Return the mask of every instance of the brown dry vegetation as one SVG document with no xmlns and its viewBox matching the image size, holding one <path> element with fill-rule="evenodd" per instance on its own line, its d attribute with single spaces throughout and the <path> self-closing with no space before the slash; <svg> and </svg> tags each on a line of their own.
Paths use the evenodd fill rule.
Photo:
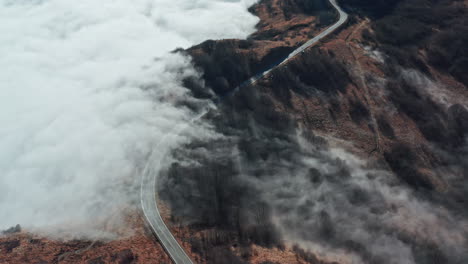
<svg viewBox="0 0 468 264">
<path fill-rule="evenodd" d="M 8 235 L 0 238 L 0 263 L 42 263 L 84 263 L 88 264 L 113 263 L 172 263 L 167 255 L 146 226 L 140 213 L 134 213 L 128 219 L 128 225 L 136 231 L 133 236 L 113 241 L 99 242 L 77 240 L 73 241 L 59 241 L 24 231 Z M 277 59 L 287 54 L 295 47 L 301 44 L 331 22 L 329 15 L 322 7 L 310 7 L 305 13 L 301 6 L 302 0 L 287 1 L 279 0 L 266 0 L 252 7 L 251 11 L 262 19 L 258 25 L 258 30 L 248 41 L 231 40 L 209 41 L 188 50 L 197 59 L 197 54 L 204 55 L 206 50 L 217 49 L 220 56 L 228 58 L 234 53 L 241 58 L 249 58 L 249 64 L 253 63 L 252 72 L 262 68 Z M 306 263 L 291 249 L 271 249 L 253 245 L 246 248 L 240 248 L 233 245 L 230 249 L 235 256 L 248 256 L 252 263 L 268 263 L 264 261 L 274 263 Z M 216 231 L 204 230 L 196 230 L 176 224 L 169 224 L 170 229 L 181 244 L 196 263 L 206 263 L 199 253 L 193 252 L 193 244 L 194 238 L 209 237 Z M 169 209 L 161 204 L 163 215 L 168 223 L 172 223 Z M 239 81 L 251 74 L 242 70 L 243 75 L 234 81 Z M 328 1 L 319 0 L 322 4 Z M 224 257 L 222 251 L 220 258 Z M 233 66 L 229 64 L 226 68 Z"/>
<path fill-rule="evenodd" d="M 266 127 L 277 131 L 287 130 L 290 123 L 294 123 L 304 130 L 327 139 L 333 145 L 339 145 L 375 165 L 394 172 L 403 183 L 414 189 L 446 195 L 451 202 L 448 208 L 463 206 L 466 200 L 456 184 L 444 178 L 448 172 L 437 169 L 449 163 L 433 149 L 449 146 L 448 151 L 457 151 L 456 146 L 467 130 L 465 106 L 468 101 L 468 90 L 458 72 L 445 71 L 430 61 L 430 51 L 424 47 L 412 48 L 420 56 L 414 61 L 383 63 L 384 56 L 376 51 L 384 44 L 374 20 L 353 17 L 345 27 L 322 43 L 293 60 L 286 66 L 277 70 L 251 88 L 261 93 L 261 100 L 241 96 L 241 101 L 229 101 L 232 112 L 255 109 L 253 115 Z M 302 1 L 264 0 L 250 10 L 261 18 L 257 32 L 248 40 L 207 41 L 188 50 L 196 66 L 203 70 L 206 84 L 219 94 L 224 94 L 279 59 L 318 32 L 325 26 L 316 13 L 303 12 L 300 8 Z M 183 215 L 179 218 L 171 212 L 171 203 L 160 204 L 164 218 L 180 243 L 196 263 L 323 263 L 313 254 L 296 247 L 286 247 L 284 241 L 276 236 L 268 221 L 247 229 L 231 219 L 237 217 L 235 213 L 222 211 L 215 222 L 183 225 Z M 136 214 L 129 221 L 136 231 L 134 236 L 111 242 L 72 241 L 60 242 L 25 233 L 14 234 L 0 239 L 0 263 L 139 263 L 168 263 L 169 259 L 145 227 L 140 217 Z M 423 70 L 435 88 L 429 93 L 402 79 L 396 69 L 415 68 Z M 209 97 L 193 80 L 185 80 L 196 96 Z M 228 210 L 241 210 L 235 203 L 218 194 L 216 202 L 229 204 Z M 220 175 L 228 170 L 218 168 L 216 172 L 204 171 L 199 173 Z M 224 182 L 216 182 L 223 192 L 230 194 Z M 392 51 L 391 46 L 386 46 L 385 51 Z M 241 192 L 234 192 L 233 196 L 245 194 Z M 190 173 L 181 169 L 179 174 Z"/>
<path fill-rule="evenodd" d="M 265 0 L 252 7 L 251 11 L 262 19 L 257 26 L 258 31 L 246 40 L 224 40 L 214 41 L 210 40 L 186 50 L 193 58 L 195 65 L 202 70 L 207 85 L 217 93 L 222 94 L 237 86 L 252 76 L 269 68 L 280 61 L 297 47 L 315 35 L 322 29 L 333 22 L 336 15 L 328 5 L 328 1 L 322 0 L 307 1 L 301 0 Z M 305 12 L 303 8 L 304 3 L 316 3 L 316 6 L 308 7 Z"/>
<path fill-rule="evenodd" d="M 429 46 L 419 45 L 424 42 L 405 40 L 407 27 L 394 37 L 408 42 L 401 49 L 386 42 L 387 36 L 383 32 L 384 23 L 398 20 L 380 15 L 381 20 L 376 21 L 363 17 L 352 17 L 347 25 L 318 45 L 269 75 L 251 87 L 245 88 L 229 102 L 228 111 L 237 111 L 240 116 L 249 116 L 244 118 L 232 114 L 223 125 L 233 122 L 258 122 L 256 126 L 263 126 L 276 131 L 286 131 L 291 124 L 297 124 L 301 129 L 324 138 L 332 145 L 343 147 L 375 166 L 393 172 L 400 183 L 423 196 L 430 192 L 429 197 L 437 197 L 437 201 L 458 215 L 466 202 L 464 185 L 459 185 L 464 176 L 463 152 L 464 138 L 468 130 L 468 113 L 467 109 L 468 89 L 463 83 L 463 76 L 456 71 L 448 71 L 430 59 L 430 45 L 438 45 L 433 39 L 437 39 L 440 31 L 434 31 L 425 37 Z M 204 76 L 216 93 L 223 94 L 232 89 L 248 76 L 254 73 L 255 63 L 250 58 L 255 57 L 255 48 L 246 53 L 239 52 L 237 46 L 241 41 L 230 40 L 231 46 L 222 50 L 222 54 L 233 56 L 232 61 L 242 61 L 235 75 L 218 72 L 225 79 L 223 88 L 208 80 L 213 76 L 209 69 Z M 424 19 L 426 12 L 430 11 L 442 16 L 453 13 L 465 12 L 456 1 L 432 1 L 441 5 L 448 3 L 450 7 L 426 6 L 414 19 Z M 195 49 L 200 53 L 192 53 L 196 65 L 205 70 L 204 64 L 199 61 L 199 57 L 208 56 L 223 42 L 209 43 L 213 49 Z M 412 0 L 398 9 L 403 16 L 417 13 L 418 9 L 411 9 Z M 237 241 L 235 233 L 218 244 L 228 248 Z M 248 155 L 265 155 L 264 150 L 250 147 Z M 447 55 L 458 50 L 463 57 L 462 38 Z M 233 124 L 243 130 L 252 129 L 249 125 Z M 221 225 L 214 230 L 222 234 L 226 228 Z M 274 248 L 264 249 L 269 252 L 277 252 L 277 240 Z M 436 261 L 444 257 L 421 256 Z M 455 164 L 463 168 L 459 170 L 449 169 Z M 415 22 L 414 27 L 418 32 L 420 24 Z M 202 233 L 203 227 L 197 226 L 196 231 Z M 236 203 L 226 202 L 235 209 Z M 410 34 L 410 38 L 418 38 L 417 31 L 414 36 Z M 416 254 L 430 254 L 422 250 Z M 319 263 L 312 257 L 311 263 Z M 451 30 L 442 26 L 440 30 Z M 245 261 L 253 261 L 248 256 Z M 256 143 L 245 140 L 250 144 Z"/>
<path fill-rule="evenodd" d="M 102 264 L 113 263 L 127 264 L 134 263 L 155 263 L 153 264 L 172 263 L 159 244 L 155 241 L 154 237 L 145 225 L 142 216 L 137 212 L 130 212 L 126 222 L 135 232 L 132 236 L 112 241 L 88 241 L 78 240 L 64 241 L 56 240 L 24 231 L 8 235 L 0 238 L 0 263 L 10 264 L 29 263 L 37 264 L 58 263 Z"/>
</svg>

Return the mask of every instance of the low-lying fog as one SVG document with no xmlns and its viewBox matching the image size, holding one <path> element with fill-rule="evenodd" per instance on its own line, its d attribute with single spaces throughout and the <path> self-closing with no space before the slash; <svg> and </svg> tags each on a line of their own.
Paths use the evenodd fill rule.
<svg viewBox="0 0 468 264">
<path fill-rule="evenodd" d="M 182 77 L 197 75 L 188 58 L 169 52 L 179 47 L 188 47 L 207 39 L 242 38 L 253 32 L 258 19 L 246 11 L 255 0 L 99 0 L 0 0 L 0 102 L 0 230 L 19 224 L 28 229 L 34 229 L 56 235 L 108 237 L 101 226 L 119 223 L 122 209 L 134 201 L 139 193 L 134 187 L 139 178 L 138 171 L 154 144 L 177 124 L 191 119 L 196 114 L 183 107 L 176 107 L 176 101 L 192 100 L 181 84 Z M 201 136 L 210 134 L 204 127 L 194 127 L 191 134 Z M 175 146 L 185 138 L 178 138 L 171 146 Z"/>
</svg>

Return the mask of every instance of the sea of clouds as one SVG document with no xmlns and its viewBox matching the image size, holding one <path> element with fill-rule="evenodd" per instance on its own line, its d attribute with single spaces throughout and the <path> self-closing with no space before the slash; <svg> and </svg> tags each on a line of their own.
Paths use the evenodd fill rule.
<svg viewBox="0 0 468 264">
<path fill-rule="evenodd" d="M 19 224 L 28 229 L 54 231 L 55 235 L 65 234 L 74 236 L 97 237 L 110 235 L 101 228 L 111 220 L 121 219 L 122 209 L 135 202 L 138 192 L 138 173 L 154 145 L 176 125 L 190 120 L 197 114 L 177 103 L 182 100 L 194 100 L 181 84 L 183 77 L 200 75 L 192 66 L 189 58 L 169 52 L 179 47 L 186 48 L 208 39 L 244 38 L 253 32 L 258 19 L 246 10 L 256 0 L 0 0 L 0 230 Z M 164 145 L 173 148 L 192 137 L 209 136 L 210 132 L 205 126 L 195 126 L 187 136 L 173 137 L 175 141 Z"/>
</svg>

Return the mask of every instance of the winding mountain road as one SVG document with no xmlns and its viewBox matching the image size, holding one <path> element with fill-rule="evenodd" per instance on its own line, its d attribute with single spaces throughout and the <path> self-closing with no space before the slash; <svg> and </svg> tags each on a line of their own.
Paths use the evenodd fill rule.
<svg viewBox="0 0 468 264">
<path fill-rule="evenodd" d="M 162 149 L 170 150 L 169 145 L 173 138 L 177 137 L 182 131 L 186 129 L 194 122 L 202 118 L 207 112 L 206 111 L 188 122 L 178 125 L 169 133 L 164 136 L 153 150 L 143 171 L 141 181 L 140 196 L 142 209 L 147 222 L 158 239 L 175 264 L 194 264 L 189 257 L 174 237 L 164 222 L 160 214 L 156 201 L 156 187 L 159 170 L 161 166 L 161 162 L 168 153 L 163 151 L 158 151 Z M 339 20 L 331 26 L 312 39 L 311 39 L 295 50 L 286 58 L 281 62 L 273 66 L 269 69 L 261 73 L 254 76 L 237 87 L 232 91 L 235 91 L 245 86 L 253 84 L 268 74 L 276 68 L 281 66 L 288 62 L 288 61 L 316 43 L 334 31 L 346 22 L 348 18 L 348 14 L 337 5 L 336 0 L 328 0 L 339 13 Z"/>
<path fill-rule="evenodd" d="M 158 143 L 153 149 L 143 170 L 143 174 L 141 179 L 140 194 L 140 201 L 145 218 L 154 233 L 172 260 L 177 264 L 192 264 L 191 260 L 179 244 L 165 224 L 159 212 L 156 200 L 156 182 L 159 171 L 161 167 L 161 163 L 169 150 L 171 144 L 177 136 L 194 122 L 202 118 L 208 111 L 205 111 L 186 123 L 182 123 L 176 126 L 168 133 L 160 139 Z"/>
<path fill-rule="evenodd" d="M 341 9 L 336 2 L 336 0 L 329 0 L 332 6 L 336 9 L 339 14 L 339 20 L 331 26 L 326 29 L 313 38 L 308 41 L 292 52 L 282 61 L 278 64 L 274 65 L 269 69 L 250 78 L 234 89 L 235 91 L 245 86 L 253 84 L 267 75 L 275 69 L 285 64 L 290 60 L 310 47 L 314 45 L 319 42 L 319 41 L 333 32 L 341 26 L 346 22 L 348 18 L 348 14 Z"/>
</svg>

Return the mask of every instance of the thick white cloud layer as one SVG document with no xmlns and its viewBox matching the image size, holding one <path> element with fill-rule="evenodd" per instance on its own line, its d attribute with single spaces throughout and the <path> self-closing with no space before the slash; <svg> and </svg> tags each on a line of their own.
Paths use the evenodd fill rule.
<svg viewBox="0 0 468 264">
<path fill-rule="evenodd" d="M 206 39 L 219 38 L 243 38 L 253 32 L 257 19 L 246 11 L 254 0 L 16 0 L 0 0 L 0 209 L 0 230 L 18 224 L 31 228 L 46 229 L 59 227 L 69 232 L 88 235 L 97 231 L 89 228 L 94 225 L 99 231 L 99 224 L 119 214 L 119 208 L 132 201 L 132 193 L 139 192 L 129 187 L 135 183 L 138 169 L 153 145 L 177 124 L 189 120 L 194 115 L 188 109 L 174 107 L 174 99 L 189 96 L 180 85 L 181 77 L 196 74 L 188 58 L 168 52 L 178 47 L 188 47 Z M 207 133 L 201 127 L 191 130 L 195 133 Z M 169 146 L 174 147 L 187 137 L 181 138 Z"/>
</svg>

